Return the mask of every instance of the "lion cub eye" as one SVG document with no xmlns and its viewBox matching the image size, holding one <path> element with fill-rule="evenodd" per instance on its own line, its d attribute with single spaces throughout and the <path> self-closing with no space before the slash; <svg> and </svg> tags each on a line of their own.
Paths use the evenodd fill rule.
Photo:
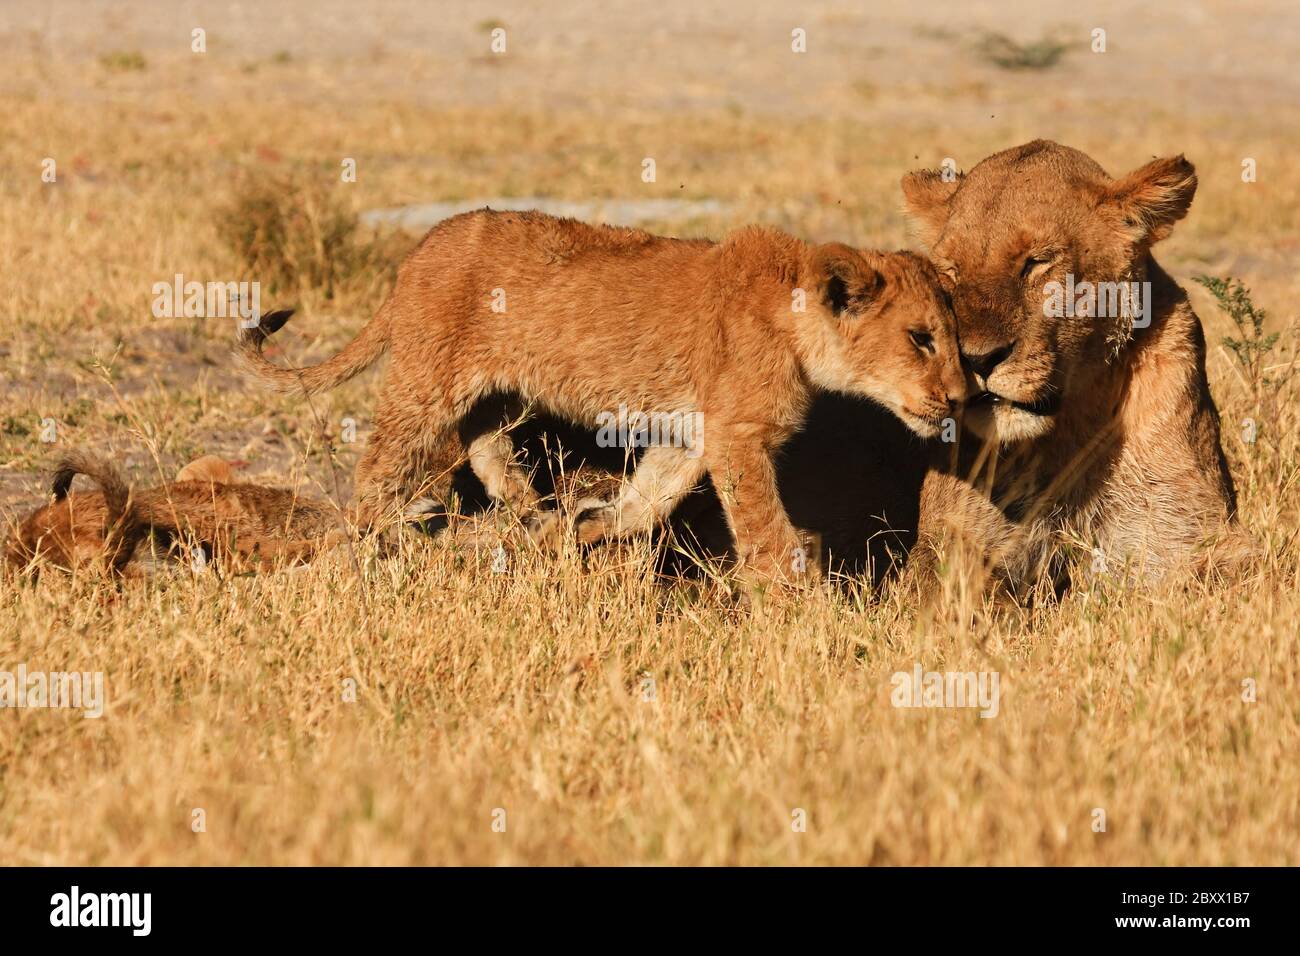
<svg viewBox="0 0 1300 956">
<path fill-rule="evenodd" d="M 912 330 L 908 332 L 912 343 L 918 350 L 931 354 L 935 352 L 933 337 L 927 332 L 919 330 Z"/>
</svg>

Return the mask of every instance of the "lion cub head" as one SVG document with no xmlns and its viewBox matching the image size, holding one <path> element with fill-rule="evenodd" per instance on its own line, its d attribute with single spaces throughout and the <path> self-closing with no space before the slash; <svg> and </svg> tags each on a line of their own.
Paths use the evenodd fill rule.
<svg viewBox="0 0 1300 956">
<path fill-rule="evenodd" d="M 1158 159 L 1115 181 L 1081 151 L 1040 140 L 989 156 L 964 175 L 946 176 L 934 171 L 911 172 L 902 182 L 908 216 L 951 293 L 960 331 L 962 351 L 978 386 L 964 416 L 964 425 L 982 438 L 1008 444 L 1039 438 L 1052 431 L 1063 406 L 1087 407 L 1097 388 L 1090 377 L 1113 361 L 1137 329 L 1150 322 L 1151 302 L 1141 302 L 1150 246 L 1166 236 L 1189 209 L 1197 184 L 1193 165 L 1181 156 Z"/>
<path fill-rule="evenodd" d="M 862 251 L 836 242 L 813 247 L 808 266 L 812 278 L 809 299 L 815 299 L 819 308 L 810 310 L 801 332 L 805 364 L 814 383 L 823 388 L 865 396 L 885 405 L 921 437 L 935 437 L 966 396 L 967 384 L 961 364 L 954 316 L 936 272 L 924 258 L 908 252 L 881 253 Z"/>
</svg>

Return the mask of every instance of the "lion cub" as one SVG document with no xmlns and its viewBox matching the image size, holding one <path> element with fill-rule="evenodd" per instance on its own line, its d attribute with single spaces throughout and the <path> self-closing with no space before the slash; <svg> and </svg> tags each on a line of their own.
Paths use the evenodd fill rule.
<svg viewBox="0 0 1300 956">
<path fill-rule="evenodd" d="M 34 511 L 17 529 L 6 549 L 7 565 L 16 571 L 39 562 L 70 570 L 89 566 L 115 575 L 126 574 L 140 542 L 155 534 L 171 545 L 189 537 L 200 544 L 206 554 L 230 567 L 272 565 L 276 560 L 302 561 L 343 540 L 336 510 L 326 503 L 283 489 L 234 482 L 230 463 L 208 455 L 182 468 L 175 482 L 148 490 L 131 489 L 112 465 L 91 455 L 71 454 L 59 463 L 52 484 L 53 502 Z M 97 491 L 71 492 L 72 479 L 82 473 L 99 486 Z"/>
<path fill-rule="evenodd" d="M 921 436 L 933 436 L 967 393 L 951 312 L 932 266 L 917 254 L 860 251 L 838 243 L 812 245 L 770 228 L 745 227 L 719 242 L 658 237 L 639 230 L 591 225 L 541 214 L 483 211 L 453 217 L 436 226 L 402 265 L 395 288 L 371 322 L 341 352 L 317 366 L 280 369 L 261 354 L 262 343 L 291 313 L 276 312 L 242 333 L 236 355 L 247 372 L 273 390 L 311 394 L 339 385 L 388 351 L 392 353 L 371 439 L 356 474 L 358 519 L 369 525 L 394 504 L 405 507 L 425 482 L 434 452 L 449 441 L 465 443 L 472 468 L 495 498 L 529 497 L 531 490 L 505 435 L 464 433 L 463 424 L 476 402 L 490 395 L 509 392 L 587 427 L 629 409 L 647 416 L 690 416 L 702 425 L 692 439 L 649 446 L 615 500 L 580 517 L 578 532 L 583 541 L 652 529 L 707 473 L 720 494 L 742 564 L 764 576 L 783 576 L 800 541 L 778 495 L 773 456 L 801 426 L 816 388 L 847 392 L 883 403 Z M 445 477 L 435 480 L 434 496 L 446 496 Z"/>
</svg>

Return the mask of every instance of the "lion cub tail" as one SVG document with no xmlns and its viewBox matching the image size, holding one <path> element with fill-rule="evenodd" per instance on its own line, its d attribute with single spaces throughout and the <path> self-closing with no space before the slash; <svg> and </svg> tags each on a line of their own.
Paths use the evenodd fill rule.
<svg viewBox="0 0 1300 956">
<path fill-rule="evenodd" d="M 121 531 L 139 519 L 135 512 L 131 488 L 112 464 L 98 457 L 82 452 L 73 452 L 66 455 L 57 465 L 51 484 L 51 491 L 57 501 L 67 498 L 73 480 L 77 474 L 85 475 L 95 483 L 105 498 L 108 528 Z"/>
<path fill-rule="evenodd" d="M 299 368 L 282 368 L 269 361 L 262 352 L 264 341 L 284 325 L 293 314 L 293 310 L 281 310 L 261 316 L 257 326 L 240 329 L 234 355 L 236 363 L 244 373 L 268 389 L 283 393 L 301 392 L 310 395 L 335 387 L 367 368 L 387 350 L 389 337 L 387 315 L 385 306 L 341 351 L 320 364 Z"/>
</svg>

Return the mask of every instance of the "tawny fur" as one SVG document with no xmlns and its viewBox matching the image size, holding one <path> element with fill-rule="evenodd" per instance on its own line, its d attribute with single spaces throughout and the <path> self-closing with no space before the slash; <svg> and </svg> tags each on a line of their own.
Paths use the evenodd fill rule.
<svg viewBox="0 0 1300 956">
<path fill-rule="evenodd" d="M 178 482 L 201 481 L 229 484 L 235 482 L 235 471 L 245 466 L 246 462 L 226 460 L 214 455 L 205 455 L 181 468 L 174 479 Z"/>
<path fill-rule="evenodd" d="M 52 479 L 51 490 L 54 500 L 34 512 L 16 528 L 5 548 L 6 564 L 12 571 L 44 563 L 68 570 L 87 568 L 114 574 L 122 572 L 149 529 L 135 517 L 130 488 L 112 466 L 94 457 L 74 452 L 60 462 Z M 71 484 L 78 473 L 90 477 L 99 489 L 93 492 L 71 492 Z"/>
<path fill-rule="evenodd" d="M 95 569 L 118 575 L 128 573 L 138 545 L 152 534 L 173 543 L 188 542 L 231 570 L 305 560 L 344 540 L 337 512 L 330 504 L 284 489 L 211 480 L 208 475 L 227 476 L 231 465 L 209 457 L 181 470 L 196 480 L 182 480 L 148 490 L 130 489 L 113 466 L 92 456 L 72 453 L 59 464 L 52 484 L 53 502 L 38 509 L 21 523 L 5 550 L 10 568 L 50 566 L 66 570 Z M 92 492 L 71 492 L 70 486 L 77 473 L 90 478 L 100 489 Z"/>
<path fill-rule="evenodd" d="M 1209 540 L 1228 538 L 1232 554 L 1247 555 L 1251 548 L 1235 524 L 1235 493 L 1220 443 L 1218 415 L 1206 381 L 1204 332 L 1181 287 L 1157 265 L 1149 250 L 1186 214 L 1197 185 L 1193 165 L 1181 156 L 1156 160 L 1116 181 L 1078 150 L 1039 140 L 989 157 L 954 182 L 927 170 L 903 178 L 908 216 L 952 292 L 962 349 L 985 396 L 972 399 L 964 424 L 976 436 L 929 473 L 922 492 L 921 529 L 932 540 L 956 536 L 1010 580 L 1031 581 L 1043 572 L 1064 538 L 1083 542 L 1101 556 L 1101 566 L 1157 573 L 1198 560 Z M 1045 317 L 1046 282 L 1065 282 L 1068 273 L 1079 282 L 1151 282 L 1151 325 L 1137 329 L 1128 317 Z"/>
<path fill-rule="evenodd" d="M 261 342 L 287 318 L 283 312 L 242 335 L 238 355 L 244 367 L 263 384 L 280 391 L 313 393 L 337 385 L 389 351 L 391 357 L 370 443 L 356 473 L 358 516 L 369 524 L 394 505 L 405 506 L 425 482 L 436 499 L 446 494 L 431 466 L 450 444 L 462 443 L 474 470 L 497 498 L 529 497 L 528 481 L 512 465 L 508 435 L 466 434 L 462 426 L 474 404 L 493 394 L 510 393 L 584 426 L 622 407 L 646 412 L 702 414 L 702 453 L 695 459 L 679 448 L 650 448 L 615 502 L 588 511 L 577 530 L 582 541 L 650 529 L 708 473 L 719 490 L 741 561 L 765 575 L 783 575 L 800 543 L 777 494 L 772 456 L 801 425 L 815 389 L 830 389 L 867 397 L 884 404 L 919 434 L 934 435 L 966 393 L 951 314 L 931 266 L 914 254 L 865 252 L 839 244 L 811 245 L 771 229 L 746 227 L 721 242 L 659 238 L 638 230 L 589 225 L 539 214 L 480 211 L 448 220 L 435 227 L 402 266 L 396 287 L 370 323 L 337 355 L 316 367 L 283 370 L 261 356 Z"/>
</svg>

